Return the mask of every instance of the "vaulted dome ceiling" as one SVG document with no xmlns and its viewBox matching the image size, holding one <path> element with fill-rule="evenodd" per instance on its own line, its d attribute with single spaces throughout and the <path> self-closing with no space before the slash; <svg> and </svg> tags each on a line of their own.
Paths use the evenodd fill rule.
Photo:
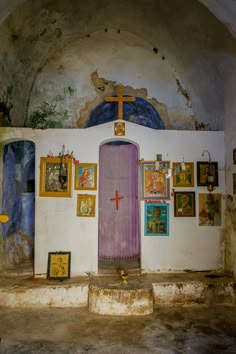
<svg viewBox="0 0 236 354">
<path fill-rule="evenodd" d="M 139 0 L 121 1 L 90 0 L 84 1 L 72 0 L 68 1 L 58 0 L 0 0 L 0 29 L 1 37 L 0 60 L 0 109 L 4 114 L 4 125 L 24 127 L 35 104 L 45 95 L 48 101 L 55 90 L 59 76 L 63 74 L 63 63 L 57 66 L 62 57 L 66 60 L 66 84 L 65 103 L 59 93 L 55 96 L 57 108 L 66 105 L 68 127 L 82 127 L 82 122 L 87 120 L 81 115 L 89 103 L 91 110 L 97 106 L 90 104 L 101 94 L 97 87 L 89 86 L 83 74 L 85 64 L 96 70 L 105 81 L 120 82 L 129 87 L 130 93 L 139 92 L 144 88 L 147 93 L 140 98 L 153 99 L 166 127 L 172 129 L 206 129 L 219 130 L 224 129 L 227 118 L 227 107 L 233 104 L 231 93 L 232 85 L 231 81 L 235 70 L 236 44 L 233 36 L 236 32 L 233 20 L 235 11 L 232 1 L 188 0 Z M 170 77 L 167 88 L 165 79 L 159 76 L 159 86 L 155 86 L 150 79 L 145 81 L 144 74 L 135 76 L 135 70 L 128 78 L 124 64 L 128 50 L 132 47 L 146 59 L 142 64 L 148 73 L 149 61 L 154 62 L 151 55 L 159 61 L 156 70 L 162 72 L 161 60 L 166 62 L 169 68 L 168 76 L 173 76 L 176 83 L 176 96 L 172 92 L 174 83 L 170 84 Z M 74 47 L 74 53 L 81 61 L 74 72 L 70 71 L 69 47 Z M 109 51 L 113 43 L 122 43 L 124 37 L 130 38 L 120 55 L 114 46 L 113 51 Z M 76 93 L 73 100 L 72 93 L 74 88 L 70 86 L 69 78 L 76 77 Z M 99 57 L 93 49 L 95 43 L 103 49 Z M 140 61 L 131 65 L 140 71 Z M 44 77 L 51 75 L 52 80 L 45 82 Z M 103 100 L 101 95 L 99 100 L 95 101 L 98 106 Z M 177 95 L 181 96 L 182 104 L 178 103 Z M 56 119 L 61 119 L 62 109 Z M 115 66 L 110 65 L 111 57 Z M 171 98 L 165 99 L 170 92 Z M 84 53 L 91 53 L 83 58 Z M 40 90 L 41 83 L 45 89 Z M 96 62 L 100 65 L 97 69 Z"/>
</svg>

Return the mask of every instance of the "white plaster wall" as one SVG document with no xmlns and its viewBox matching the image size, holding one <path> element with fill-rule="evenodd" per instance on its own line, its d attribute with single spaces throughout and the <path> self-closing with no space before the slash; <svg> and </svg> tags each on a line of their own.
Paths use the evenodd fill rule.
<svg viewBox="0 0 236 354">
<path fill-rule="evenodd" d="M 96 218 L 82 218 L 76 216 L 76 207 L 78 191 L 74 190 L 71 198 L 65 198 L 39 197 L 40 157 L 47 156 L 49 149 L 56 155 L 60 152 L 64 143 L 66 150 L 74 151 L 74 156 L 82 162 L 99 162 L 99 146 L 104 142 L 118 137 L 114 137 L 114 131 L 113 122 L 87 129 L 54 130 L 38 130 L 7 128 L 1 137 L 1 141 L 23 138 L 34 141 L 36 145 L 36 196 L 35 201 L 36 205 L 35 230 L 35 275 L 45 275 L 47 270 L 47 259 L 49 251 L 71 251 L 71 276 L 97 271 L 98 256 L 98 199 L 96 205 Z M 174 200 L 170 199 L 170 236 L 160 237 L 153 237 L 144 236 L 144 202 L 140 201 L 141 245 L 141 268 L 147 272 L 190 269 L 197 270 L 216 269 L 219 265 L 221 227 L 198 226 L 198 217 L 182 218 L 175 218 L 173 214 Z M 202 157 L 202 153 L 206 148 L 210 152 L 212 161 L 218 161 L 219 169 L 219 186 L 215 192 L 224 194 L 224 133 L 208 131 L 202 132 L 178 131 L 159 131 L 126 122 L 126 139 L 139 145 L 140 157 L 149 160 L 155 159 L 156 153 L 161 153 L 164 159 L 172 161 L 182 161 L 183 155 L 186 162 L 191 161 L 207 160 L 206 156 Z M 195 166 L 195 187 L 187 190 L 196 190 L 196 210 L 198 210 L 198 193 L 207 191 L 205 187 L 196 187 L 196 163 Z M 88 193 L 97 194 L 97 191 Z"/>
</svg>

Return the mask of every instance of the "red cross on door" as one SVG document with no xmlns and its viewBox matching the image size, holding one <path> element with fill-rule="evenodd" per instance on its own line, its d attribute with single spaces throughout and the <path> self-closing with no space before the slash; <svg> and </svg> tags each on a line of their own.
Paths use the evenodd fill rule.
<svg viewBox="0 0 236 354">
<path fill-rule="evenodd" d="M 120 196 L 117 194 L 119 194 L 117 190 L 116 191 L 116 196 L 115 197 L 110 199 L 112 201 L 116 201 L 116 210 L 120 209 L 119 208 L 119 200 L 124 199 L 124 196 Z"/>
</svg>

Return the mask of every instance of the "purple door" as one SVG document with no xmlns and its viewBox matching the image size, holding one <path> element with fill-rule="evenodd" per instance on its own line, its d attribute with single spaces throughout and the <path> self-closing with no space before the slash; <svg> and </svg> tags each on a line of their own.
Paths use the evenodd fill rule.
<svg viewBox="0 0 236 354">
<path fill-rule="evenodd" d="M 99 257 L 99 261 L 130 261 L 139 259 L 140 253 L 139 218 L 138 205 L 138 156 L 137 147 L 132 144 L 125 144 L 119 145 L 105 144 L 100 147 L 99 170 Z"/>
</svg>

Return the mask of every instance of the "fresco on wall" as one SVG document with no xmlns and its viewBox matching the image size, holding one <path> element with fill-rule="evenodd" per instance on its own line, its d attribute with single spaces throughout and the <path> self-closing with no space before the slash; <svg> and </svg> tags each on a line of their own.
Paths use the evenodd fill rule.
<svg viewBox="0 0 236 354">
<path fill-rule="evenodd" d="M 35 148 L 33 143 L 28 141 L 18 141 L 5 145 L 4 149 L 3 166 L 3 213 L 9 214 L 9 222 L 8 222 L 2 226 L 3 236 L 7 266 L 14 266 L 27 260 L 32 260 L 34 245 L 34 190 L 35 168 Z"/>
<path fill-rule="evenodd" d="M 155 129 L 165 129 L 164 124 L 159 114 L 153 106 L 149 102 L 142 98 L 136 96 L 136 100 L 133 102 L 123 102 L 123 119 L 127 121 L 132 122 L 144 126 Z M 106 102 L 104 101 L 95 108 L 91 113 L 86 127 L 89 127 L 105 123 L 112 121 L 117 120 L 118 114 L 118 104 L 115 102 Z"/>
</svg>

